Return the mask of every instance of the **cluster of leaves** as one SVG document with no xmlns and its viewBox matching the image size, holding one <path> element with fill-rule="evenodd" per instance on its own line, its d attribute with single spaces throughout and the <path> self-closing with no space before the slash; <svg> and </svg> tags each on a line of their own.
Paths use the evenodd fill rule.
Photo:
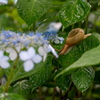
<svg viewBox="0 0 100 100">
<path fill-rule="evenodd" d="M 54 100 L 54 99 L 55 91 L 60 95 L 60 99 L 62 100 L 67 98 L 68 97 L 76 97 L 81 96 L 79 91 L 81 91 L 85 97 L 88 94 L 84 94 L 89 90 L 87 90 L 91 85 L 94 79 L 99 84 L 100 84 L 99 79 L 100 79 L 99 75 L 98 75 L 100 71 L 99 67 L 100 61 L 100 41 L 100 37 L 99 33 L 95 33 L 92 31 L 92 35 L 87 38 L 76 45 L 70 50 L 68 54 L 64 55 L 60 55 L 58 59 L 56 59 L 50 54 L 48 54 L 48 56 L 45 62 L 42 62 L 36 65 L 34 69 L 29 72 L 25 72 L 22 67 L 22 62 L 18 62 L 18 63 L 15 68 L 10 67 L 10 68 L 4 70 L 0 68 L 0 77 L 2 77 L 5 73 L 7 77 L 7 81 L 5 85 L 1 85 L 0 88 L 0 100 L 16 100 L 16 98 L 19 100 L 26 100 L 24 99 L 30 100 L 37 97 L 34 97 L 28 98 L 32 95 L 37 93 L 36 90 L 39 90 L 40 98 L 42 100 L 41 93 L 41 92 L 44 88 L 45 87 L 50 88 L 54 88 L 54 93 L 52 92 L 53 96 L 52 99 Z M 85 32 L 87 33 L 91 31 L 91 30 L 88 29 L 88 23 L 87 25 L 88 19 L 87 21 L 89 12 L 93 12 L 97 17 L 100 16 L 100 10 L 97 9 L 97 6 L 95 9 L 95 5 L 99 3 L 99 0 L 94 1 L 96 2 L 95 4 L 93 0 L 90 1 L 90 3 L 86 0 L 33 0 L 18 0 L 16 6 L 14 5 L 8 0 L 9 1 L 7 5 L 1 5 L 0 7 L 0 11 L 2 14 L 0 17 L 4 18 L 3 16 L 7 17 L 3 14 L 3 13 L 7 12 L 6 13 L 9 17 L 12 13 L 13 24 L 15 24 L 13 20 L 16 20 L 16 30 L 23 31 L 28 29 L 28 26 L 34 31 L 38 30 L 42 28 L 52 21 L 59 21 L 63 24 L 63 29 L 65 29 L 65 35 L 61 34 L 59 35 L 66 36 L 69 29 L 75 27 L 80 27 L 85 28 Z M 63 47 L 64 44 L 59 45 L 53 44 L 52 45 L 57 48 Z M 94 23 L 94 28 L 93 26 L 94 31 L 98 28 L 96 27 L 97 23 L 96 20 Z M 59 87 L 60 91 L 57 91 L 56 87 Z M 15 13 L 17 9 L 18 13 L 16 18 L 16 14 Z M 81 21 L 85 21 L 86 20 L 85 24 Z M 25 27 L 23 29 L 23 25 L 24 23 Z M 6 87 L 10 84 L 9 88 Z M 93 5 L 92 9 L 90 4 L 91 5 Z M 6 20 L 2 21 L 5 23 Z M 13 61 L 12 63 L 11 61 L 12 65 L 13 67 Z M 44 87 L 42 88 L 42 90 L 40 86 Z M 13 7 L 13 10 L 10 8 Z M 11 25 L 11 27 L 14 26 L 14 25 Z M 9 11 L 7 10 L 9 7 Z M 47 90 L 44 90 L 47 92 L 48 88 Z M 5 12 L 4 11 L 6 8 Z M 89 10 L 91 9 L 92 11 Z"/>
</svg>

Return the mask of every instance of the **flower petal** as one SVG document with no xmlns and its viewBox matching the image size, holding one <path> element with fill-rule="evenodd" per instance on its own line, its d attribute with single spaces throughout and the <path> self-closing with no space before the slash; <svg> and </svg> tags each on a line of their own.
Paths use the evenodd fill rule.
<svg viewBox="0 0 100 100">
<path fill-rule="evenodd" d="M 20 59 L 23 61 L 30 59 L 29 58 L 28 52 L 26 51 L 21 51 L 19 55 Z"/>
<path fill-rule="evenodd" d="M 38 54 L 36 54 L 32 57 L 34 58 L 32 59 L 34 63 L 38 63 L 42 61 L 42 57 Z"/>
<path fill-rule="evenodd" d="M 24 70 L 27 72 L 33 69 L 34 67 L 34 62 L 33 64 L 32 60 L 26 60 L 28 61 L 24 62 Z"/>
<path fill-rule="evenodd" d="M 46 52 L 48 53 L 49 52 L 48 49 L 48 45 L 45 45 L 43 46 Z"/>
<path fill-rule="evenodd" d="M 47 53 L 45 53 L 43 57 L 43 61 L 45 61 L 47 57 Z"/>
<path fill-rule="evenodd" d="M 0 64 L 2 68 L 6 69 L 7 68 L 11 65 L 6 61 L 2 61 L 2 63 Z"/>
<path fill-rule="evenodd" d="M 16 50 L 12 49 L 14 48 L 7 47 L 6 50 L 6 52 L 10 53 Z"/>
<path fill-rule="evenodd" d="M 58 23 L 54 23 L 54 27 L 57 31 L 58 30 L 61 28 L 62 25 L 59 21 Z"/>
<path fill-rule="evenodd" d="M 31 46 L 28 50 L 29 59 L 30 58 L 32 58 L 35 54 L 35 49 L 32 47 Z"/>
<path fill-rule="evenodd" d="M 20 53 L 21 47 L 21 45 L 16 45 L 16 47 L 15 47 L 18 53 L 19 51 Z"/>
<path fill-rule="evenodd" d="M 17 58 L 17 54 L 16 51 L 12 51 L 9 56 L 11 60 L 15 60 Z"/>
<path fill-rule="evenodd" d="M 7 56 L 3 56 L 1 60 L 1 61 L 5 61 L 9 60 L 9 57 Z"/>
<path fill-rule="evenodd" d="M 57 59 L 58 57 L 58 55 L 53 47 L 49 44 L 48 48 L 51 49 L 52 52 Z"/>
<path fill-rule="evenodd" d="M 43 48 L 41 45 L 38 49 L 39 54 L 42 56 L 44 56 L 45 52 L 46 53 L 44 48 Z"/>
<path fill-rule="evenodd" d="M 61 42 L 56 38 L 54 41 L 55 44 L 59 44 Z"/>
<path fill-rule="evenodd" d="M 3 56 L 3 51 L 0 50 L 0 58 L 4 57 Z"/>
</svg>

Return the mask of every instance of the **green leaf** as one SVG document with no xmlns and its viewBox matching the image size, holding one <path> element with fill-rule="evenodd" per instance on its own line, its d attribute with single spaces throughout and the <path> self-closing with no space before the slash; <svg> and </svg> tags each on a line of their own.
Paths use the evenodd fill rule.
<svg viewBox="0 0 100 100">
<path fill-rule="evenodd" d="M 1 67 L 0 70 L 0 80 L 4 74 L 4 71 Z"/>
<path fill-rule="evenodd" d="M 98 6 L 100 6 L 100 2 L 99 1 Z"/>
<path fill-rule="evenodd" d="M 1 93 L 0 96 L 0 100 L 17 100 L 15 99 L 20 100 L 26 100 L 24 98 L 17 94 L 11 93 Z"/>
<path fill-rule="evenodd" d="M 66 75 L 70 74 L 75 70 L 78 68 L 89 66 L 92 66 L 100 63 L 100 46 L 99 46 L 93 49 L 91 48 L 92 49 L 88 51 L 83 54 L 77 61 L 70 65 L 61 72 L 58 74 L 57 75 L 55 78 L 59 77 L 61 75 L 67 74 Z M 86 44 L 87 49 L 90 45 L 87 45 Z M 88 40 L 87 44 L 89 42 Z M 84 41 L 86 41 L 85 39 Z M 91 42 L 92 44 L 92 40 Z M 91 43 L 91 47 L 92 45 Z M 96 44 L 95 46 L 97 46 Z M 82 47 L 81 49 L 83 49 Z M 84 49 L 86 49 L 85 47 Z M 90 38 L 90 37 L 89 36 L 89 38 Z M 87 37 L 87 39 L 88 39 L 88 38 Z M 95 42 L 95 41 L 94 40 L 94 42 Z M 79 51 L 78 50 L 78 52 L 79 52 Z M 74 56 L 73 55 L 73 57 L 74 57 Z M 71 60 L 71 59 L 70 58 L 70 60 Z"/>
<path fill-rule="evenodd" d="M 60 73 L 55 77 L 57 77 L 63 74 L 67 74 L 68 75 L 69 74 L 74 70 L 78 68 L 89 66 L 91 66 L 95 65 L 100 64 L 100 46 L 97 47 L 84 53 L 81 58 L 71 65 L 65 69 Z"/>
<path fill-rule="evenodd" d="M 4 29 L 7 30 L 13 30 L 11 29 L 17 28 L 17 26 L 14 22 L 14 19 L 10 16 L 8 15 L 7 17 L 6 14 L 1 14 L 0 17 L 0 30 Z M 16 29 L 16 30 L 17 30 L 18 29 Z"/>
<path fill-rule="evenodd" d="M 95 72 L 92 67 L 83 67 L 85 68 L 81 68 L 76 71 L 72 73 L 72 80 L 77 88 L 81 91 L 83 92 L 89 88 L 94 78 L 95 74 Z"/>
<path fill-rule="evenodd" d="M 81 57 L 83 53 L 99 45 L 99 41 L 98 38 L 92 35 L 90 36 L 89 37 L 82 41 L 71 49 L 68 54 L 59 56 L 60 57 L 56 60 L 63 66 L 61 67 L 65 68 L 69 66 L 76 61 Z"/>
<path fill-rule="evenodd" d="M 5 88 L 5 85 L 1 85 L 0 88 L 0 93 L 4 93 L 3 92 Z M 13 92 L 13 91 L 12 87 L 9 87 L 8 91 L 6 92 L 11 93 Z"/>
<path fill-rule="evenodd" d="M 30 25 L 41 17 L 51 6 L 52 0 L 23 0 L 25 1 L 21 0 L 18 0 L 17 5 L 17 9 L 20 16 L 28 25 Z"/>
<path fill-rule="evenodd" d="M 37 71 L 36 71 L 29 77 L 32 84 L 32 90 L 33 90 L 39 86 L 40 86 L 47 80 L 51 73 L 52 68 L 51 65 L 51 60 L 49 59 L 52 59 L 48 57 L 49 63 L 47 60 L 45 66 L 38 68 Z"/>
<path fill-rule="evenodd" d="M 44 71 L 47 71 L 44 73 L 48 74 L 50 70 L 49 69 L 51 68 L 52 62 L 52 56 L 48 54 L 48 56 L 45 62 L 43 62 L 43 61 L 37 64 L 36 63 L 34 69 L 30 70 L 32 71 L 26 72 L 24 71 L 23 64 L 21 61 L 18 65 L 19 66 L 15 66 L 17 67 L 15 68 L 12 76 L 11 83 L 23 78 L 28 77 L 34 74 L 34 75 L 38 73 L 40 73 L 41 70 L 45 68 L 47 68 L 48 69 Z M 5 69 L 5 74 L 6 72 L 7 76 L 9 76 L 11 69 L 11 67 L 7 69 Z M 41 74 L 43 74 L 42 71 Z M 47 67 L 45 67 L 45 66 L 46 66 Z"/>
<path fill-rule="evenodd" d="M 91 33 L 98 38 L 100 41 L 100 34 L 95 32 Z"/>
<path fill-rule="evenodd" d="M 3 87 L 4 88 L 1 84 L 0 89 L 0 93 L 4 92 L 3 91 Z"/>
<path fill-rule="evenodd" d="M 8 11 L 9 7 L 9 5 L 2 5 L 0 1 L 1 6 L 0 4 L 0 15 Z"/>
<path fill-rule="evenodd" d="M 56 79 L 56 83 L 59 88 L 63 90 L 68 90 L 68 89 L 70 85 L 71 79 L 70 81 L 70 76 L 66 76 L 62 77 L 63 76 L 59 77 Z"/>
<path fill-rule="evenodd" d="M 26 98 L 27 98 L 28 94 L 29 95 L 31 87 L 30 82 L 27 80 L 21 80 L 23 81 L 18 81 L 13 87 L 13 92 L 22 96 Z"/>
<path fill-rule="evenodd" d="M 90 10 L 90 4 L 85 0 L 67 0 L 63 6 L 62 7 L 59 13 L 59 19 L 62 23 L 64 27 L 68 27 L 68 26 L 80 21 L 84 19 L 82 18 L 85 18 L 89 12 Z"/>
<path fill-rule="evenodd" d="M 90 0 L 90 3 L 95 6 L 96 4 L 100 3 L 100 1 L 99 0 L 95 0 L 94 2 L 94 0 Z"/>
<path fill-rule="evenodd" d="M 100 10 L 96 11 L 93 13 L 98 16 L 100 16 Z"/>
</svg>

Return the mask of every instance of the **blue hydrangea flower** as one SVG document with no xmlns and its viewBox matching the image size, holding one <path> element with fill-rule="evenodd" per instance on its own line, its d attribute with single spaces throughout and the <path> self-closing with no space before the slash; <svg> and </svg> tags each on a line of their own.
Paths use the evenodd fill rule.
<svg viewBox="0 0 100 100">
<path fill-rule="evenodd" d="M 21 45 L 19 44 L 17 44 L 15 48 L 8 47 L 6 48 L 6 52 L 10 53 L 9 54 L 9 58 L 12 60 L 14 60 L 18 57 L 18 53 L 19 53 L 21 49 Z"/>
<path fill-rule="evenodd" d="M 48 45 L 43 45 L 45 46 L 40 46 L 38 49 L 39 54 L 43 57 L 43 61 L 45 61 L 47 56 L 47 53 L 50 52 L 50 51 L 48 47 Z"/>
<path fill-rule="evenodd" d="M 47 56 L 47 53 L 50 52 L 52 52 L 55 57 L 58 58 L 58 55 L 53 47 L 49 44 L 50 45 L 44 45 L 44 47 L 42 46 L 41 45 L 38 49 L 39 54 L 42 56 L 43 56 L 43 60 L 44 62 Z"/>
<path fill-rule="evenodd" d="M 38 54 L 36 54 L 35 49 L 32 47 L 31 47 L 26 51 L 21 51 L 19 55 L 20 58 L 23 62 L 24 60 L 24 69 L 26 72 L 32 70 L 34 67 L 34 63 L 40 63 L 42 61 L 42 57 Z"/>
<path fill-rule="evenodd" d="M 43 33 L 38 33 L 38 31 L 35 35 L 34 32 L 29 32 L 29 34 L 24 34 L 26 33 L 20 34 L 22 33 L 17 33 L 10 31 L 2 31 L 0 35 L 0 49 L 3 50 L 3 51 L 0 51 L 0 66 L 3 68 L 8 68 L 10 66 L 8 62 L 8 58 L 10 58 L 10 60 L 16 60 L 16 58 L 20 57 L 20 60 L 24 61 L 23 65 L 26 72 L 32 70 L 34 67 L 35 63 L 40 63 L 41 61 L 45 61 L 47 56 L 47 54 L 48 52 L 52 52 L 55 57 L 58 58 L 58 56 L 54 48 L 51 46 L 49 41 L 53 41 L 61 43 L 58 41 L 62 41 L 64 40 L 60 37 L 58 37 L 57 33 L 55 31 L 45 32 L 45 34 Z M 3 52 L 4 51 L 5 52 L 9 53 L 9 57 L 3 55 Z M 38 48 L 38 54 L 36 54 L 35 47 Z M 23 51 L 23 49 L 26 50 L 28 51 Z"/>
<path fill-rule="evenodd" d="M 53 42 L 57 44 L 61 43 L 65 40 L 64 39 L 63 37 L 58 37 L 58 36 L 57 32 L 52 30 L 53 31 L 48 31 L 43 33 L 44 38 L 48 40 L 49 41 Z"/>
<path fill-rule="evenodd" d="M 9 57 L 5 56 L 4 57 L 4 52 L 0 50 L 0 67 L 5 69 L 9 67 L 11 65 L 8 63 Z"/>
<path fill-rule="evenodd" d="M 58 55 L 54 48 L 49 44 L 48 46 L 49 50 L 53 53 L 56 58 L 58 58 Z"/>
</svg>

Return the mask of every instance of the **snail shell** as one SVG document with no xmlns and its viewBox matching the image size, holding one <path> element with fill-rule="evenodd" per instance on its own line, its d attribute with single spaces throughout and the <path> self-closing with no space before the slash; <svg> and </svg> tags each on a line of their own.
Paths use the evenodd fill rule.
<svg viewBox="0 0 100 100">
<path fill-rule="evenodd" d="M 73 46 L 78 43 L 82 40 L 91 35 L 92 34 L 86 34 L 85 36 L 84 31 L 84 30 L 80 28 L 75 28 L 77 29 L 72 29 L 74 30 L 70 31 L 66 40 L 66 43 L 61 51 L 59 55 L 62 55 L 68 53 L 68 52 L 72 46 Z"/>
<path fill-rule="evenodd" d="M 66 44 L 71 45 L 77 44 L 79 42 L 84 39 L 84 31 L 80 28 L 75 28 L 77 29 L 73 29 L 68 35 L 68 36 L 66 40 Z"/>
</svg>

